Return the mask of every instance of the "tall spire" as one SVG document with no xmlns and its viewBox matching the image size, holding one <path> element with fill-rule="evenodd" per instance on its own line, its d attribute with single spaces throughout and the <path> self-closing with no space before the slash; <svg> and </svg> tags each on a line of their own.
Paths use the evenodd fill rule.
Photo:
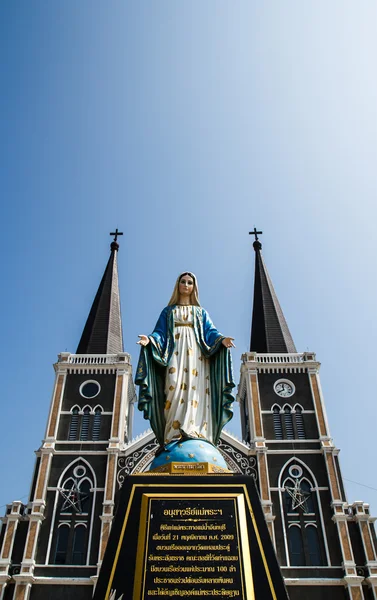
<svg viewBox="0 0 377 600">
<path fill-rule="evenodd" d="M 255 235 L 255 240 L 253 244 L 255 252 L 255 268 L 254 297 L 252 321 L 250 351 L 255 351 L 259 353 L 295 353 L 296 349 L 287 324 L 278 300 L 271 280 L 268 273 L 261 253 L 262 245 L 258 238 L 259 233 L 255 228 L 251 234 Z"/>
<path fill-rule="evenodd" d="M 123 352 L 122 321 L 121 322 L 120 299 L 118 279 L 117 254 L 119 247 L 117 240 L 118 235 L 124 235 L 117 230 L 109 235 L 115 235 L 114 240 L 111 244 L 111 253 L 103 276 L 93 303 L 80 340 L 77 350 L 77 354 L 115 354 Z"/>
</svg>

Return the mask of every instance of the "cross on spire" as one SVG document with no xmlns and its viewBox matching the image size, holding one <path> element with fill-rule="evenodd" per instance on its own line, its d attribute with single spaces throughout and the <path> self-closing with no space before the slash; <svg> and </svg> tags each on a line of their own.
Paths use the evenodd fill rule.
<svg viewBox="0 0 377 600">
<path fill-rule="evenodd" d="M 116 232 L 110 232 L 111 237 L 112 236 L 116 236 L 114 238 L 114 242 L 116 242 L 118 237 L 118 236 L 123 235 L 123 232 L 119 232 L 117 227 L 115 231 Z"/>
<path fill-rule="evenodd" d="M 258 234 L 263 234 L 263 232 L 261 231 L 257 231 L 256 227 L 254 227 L 254 230 L 250 232 L 249 231 L 249 235 L 254 235 L 255 237 L 255 241 L 258 241 L 259 237 L 258 239 Z"/>
</svg>

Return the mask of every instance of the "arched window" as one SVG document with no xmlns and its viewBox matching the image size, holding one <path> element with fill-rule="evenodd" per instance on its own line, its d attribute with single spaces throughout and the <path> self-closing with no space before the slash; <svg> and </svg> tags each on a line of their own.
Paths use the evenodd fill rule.
<svg viewBox="0 0 377 600">
<path fill-rule="evenodd" d="M 58 528 L 56 544 L 55 556 L 54 563 L 59 565 L 66 564 L 67 551 L 69 538 L 70 528 L 69 524 L 61 524 Z"/>
<path fill-rule="evenodd" d="M 313 566 L 319 565 L 323 564 L 321 557 L 320 544 L 316 525 L 308 524 L 306 528 L 306 536 L 308 545 L 309 559 L 309 564 Z"/>
<path fill-rule="evenodd" d="M 78 428 L 79 412 L 79 408 L 77 407 L 72 408 L 71 417 L 69 432 L 68 439 L 71 440 L 76 440 L 77 438 Z"/>
<path fill-rule="evenodd" d="M 64 472 L 58 484 L 55 506 L 52 521 L 52 542 L 49 548 L 49 561 L 55 564 L 76 565 L 88 564 L 89 554 L 88 542 L 90 537 L 90 532 L 93 525 L 93 510 L 95 503 L 95 474 L 86 460 L 80 458 L 75 460 Z"/>
<path fill-rule="evenodd" d="M 77 524 L 74 530 L 73 546 L 72 555 L 72 565 L 80 565 L 85 564 L 86 538 L 87 528 L 85 524 Z"/>
<path fill-rule="evenodd" d="M 80 440 L 84 440 L 82 441 L 88 440 L 89 429 L 90 413 L 90 409 L 89 407 L 85 407 L 83 413 L 82 419 L 80 436 Z"/>
<path fill-rule="evenodd" d="M 290 407 L 286 406 L 284 409 L 284 420 L 286 436 L 286 439 L 294 439 L 294 433 L 291 409 Z"/>
<path fill-rule="evenodd" d="M 274 427 L 275 439 L 283 439 L 283 432 L 281 420 L 280 410 L 278 406 L 274 406 L 273 409 L 273 423 Z"/>
<path fill-rule="evenodd" d="M 293 458 L 283 468 L 279 477 L 279 484 L 283 527 L 286 533 L 286 542 L 287 562 L 288 566 L 322 566 L 328 563 L 328 556 L 325 543 L 325 539 L 318 487 L 313 475 L 301 460 Z"/>
<path fill-rule="evenodd" d="M 101 421 L 102 411 L 100 407 L 97 407 L 95 410 L 94 415 L 92 433 L 92 439 L 95 441 L 100 439 L 100 435 Z"/>
<path fill-rule="evenodd" d="M 302 412 L 302 408 L 299 406 L 296 407 L 295 416 L 297 435 L 298 439 L 305 439 L 305 431 L 303 417 Z"/>
<path fill-rule="evenodd" d="M 291 564 L 298 566 L 305 566 L 305 556 L 301 529 L 302 528 L 298 525 L 293 524 L 289 526 L 288 533 L 289 545 L 291 560 Z"/>
</svg>

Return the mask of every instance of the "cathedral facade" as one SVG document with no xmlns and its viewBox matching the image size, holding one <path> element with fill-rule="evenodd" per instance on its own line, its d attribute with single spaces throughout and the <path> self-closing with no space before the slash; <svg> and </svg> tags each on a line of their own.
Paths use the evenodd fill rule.
<svg viewBox="0 0 377 600">
<path fill-rule="evenodd" d="M 29 501 L 25 504 L 15 501 L 8 505 L 1 522 L 0 539 L 0 600 L 57 600 L 71 596 L 78 600 L 89 600 L 92 596 L 105 551 L 120 491 L 128 475 L 147 472 L 158 446 L 152 430 L 132 438 L 132 422 L 136 395 L 130 357 L 123 347 L 117 264 L 118 242 L 111 243 L 111 253 L 75 354 L 61 353 L 54 367 L 56 375 L 43 443 L 38 451 Z M 241 408 L 242 441 L 223 430 L 218 447 L 230 471 L 254 478 L 270 534 L 290 598 L 345 600 L 377 600 L 377 544 L 373 518 L 365 502 L 347 503 L 336 449 L 331 438 L 319 376 L 320 364 L 313 352 L 297 352 L 264 262 L 260 242 L 256 238 L 254 299 L 250 351 L 243 355 L 237 397 Z"/>
</svg>

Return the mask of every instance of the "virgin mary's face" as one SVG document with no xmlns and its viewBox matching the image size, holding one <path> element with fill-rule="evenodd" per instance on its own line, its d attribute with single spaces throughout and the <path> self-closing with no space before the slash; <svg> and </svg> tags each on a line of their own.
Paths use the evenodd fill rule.
<svg viewBox="0 0 377 600">
<path fill-rule="evenodd" d="M 181 277 L 179 284 L 179 291 L 180 295 L 187 297 L 191 295 L 193 291 L 194 287 L 194 281 L 192 277 L 187 274 L 186 274 Z"/>
</svg>

